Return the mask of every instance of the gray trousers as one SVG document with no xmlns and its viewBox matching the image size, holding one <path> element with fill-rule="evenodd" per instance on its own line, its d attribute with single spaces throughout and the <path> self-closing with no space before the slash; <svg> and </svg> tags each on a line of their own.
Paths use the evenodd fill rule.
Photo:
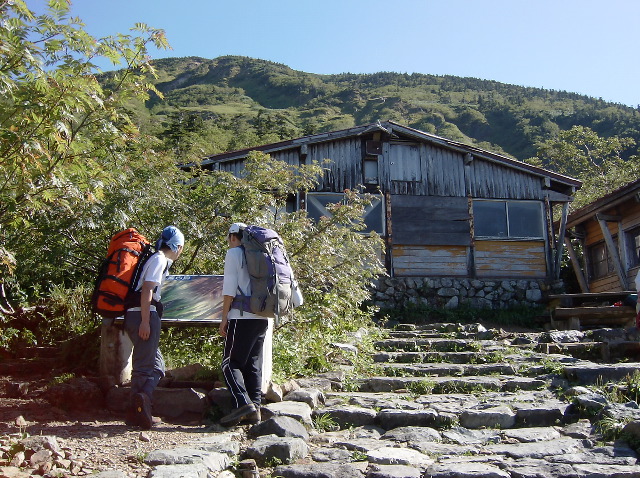
<svg viewBox="0 0 640 478">
<path fill-rule="evenodd" d="M 139 337 L 138 333 L 141 320 L 141 311 L 126 311 L 124 322 L 124 327 L 133 345 L 132 364 L 131 396 L 138 393 L 144 393 L 151 399 L 160 379 L 165 376 L 165 365 L 163 357 L 159 349 L 159 344 L 161 325 L 161 320 L 156 311 L 150 311 L 150 336 L 148 340 L 143 340 Z"/>
</svg>

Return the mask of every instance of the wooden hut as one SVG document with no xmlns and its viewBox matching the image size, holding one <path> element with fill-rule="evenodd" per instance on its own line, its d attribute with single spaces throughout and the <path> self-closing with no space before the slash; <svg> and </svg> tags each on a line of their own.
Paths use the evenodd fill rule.
<svg viewBox="0 0 640 478">
<path fill-rule="evenodd" d="M 386 241 L 386 264 L 391 277 L 412 277 L 497 278 L 553 280 L 558 277 L 560 244 L 555 242 L 552 219 L 554 206 L 560 207 L 566 216 L 567 206 L 581 183 L 577 180 L 521 162 L 505 156 L 430 134 L 389 121 L 302 137 L 248 149 L 209 156 L 203 163 L 204 167 L 241 175 L 244 160 L 251 149 L 269 153 L 272 158 L 296 165 L 327 158 L 331 161 L 316 190 L 291 198 L 290 210 L 305 209 L 313 217 L 321 217 L 328 202 L 340 202 L 342 191 L 363 185 L 367 191 L 377 195 L 375 204 L 368 211 L 366 220 L 369 228 L 379 233 Z"/>
<path fill-rule="evenodd" d="M 565 241 L 582 293 L 603 293 L 635 290 L 634 280 L 640 268 L 640 180 L 636 180 L 573 212 L 567 217 Z M 573 247 L 572 240 L 582 246 L 583 253 L 581 262 Z"/>
</svg>

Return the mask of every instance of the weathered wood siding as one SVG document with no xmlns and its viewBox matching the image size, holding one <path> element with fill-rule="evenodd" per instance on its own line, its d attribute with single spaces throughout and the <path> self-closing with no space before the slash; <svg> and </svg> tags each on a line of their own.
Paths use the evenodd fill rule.
<svg viewBox="0 0 640 478">
<path fill-rule="evenodd" d="M 478 277 L 545 278 L 547 273 L 547 268 L 544 241 L 491 241 L 475 241 L 474 252 L 476 274 Z"/>
<path fill-rule="evenodd" d="M 491 198 L 496 199 L 525 199 L 544 200 L 544 191 L 541 178 L 507 166 L 476 158 L 465 165 L 465 157 L 463 153 L 426 143 L 402 141 L 383 142 L 382 153 L 378 158 L 379 183 L 381 191 L 396 195 Z M 332 160 L 318 187 L 319 191 L 341 192 L 345 189 L 351 189 L 363 184 L 363 139 L 357 136 L 308 145 L 304 162 Z M 300 147 L 270 153 L 272 157 L 292 165 L 299 165 L 301 161 Z M 238 176 L 242 175 L 243 159 L 218 163 L 219 170 L 228 171 Z"/>
<path fill-rule="evenodd" d="M 609 292 L 618 291 L 622 290 L 619 279 L 615 272 L 606 276 L 591 281 L 589 288 L 590 292 Z"/>
<path fill-rule="evenodd" d="M 458 197 L 466 197 L 504 199 L 545 199 L 541 178 L 518 170 L 480 159 L 474 159 L 465 167 L 464 154 L 428 144 L 390 142 L 383 145 L 383 159 L 381 163 L 381 185 L 392 194 Z"/>
<path fill-rule="evenodd" d="M 321 161 L 328 158 L 332 162 L 325 166 L 327 169 L 317 189 L 321 191 L 341 192 L 347 189 L 352 189 L 359 185 L 363 184 L 364 180 L 362 166 L 363 168 L 362 142 L 361 138 L 348 138 L 336 141 L 314 144 L 309 146 L 306 161 L 308 163 L 314 160 Z"/>
<path fill-rule="evenodd" d="M 229 172 L 238 177 L 244 177 L 246 174 L 244 170 L 245 165 L 245 161 L 244 157 L 236 160 L 214 163 L 211 167 L 221 171 Z M 300 158 L 299 149 L 290 149 L 288 150 L 276 151 L 268 154 L 274 159 L 285 162 L 291 165 L 300 165 Z"/>
<path fill-rule="evenodd" d="M 468 248 L 463 246 L 394 246 L 392 250 L 392 259 L 394 276 L 453 276 L 466 277 L 468 273 L 467 265 L 468 261 Z"/>
<path fill-rule="evenodd" d="M 391 195 L 391 204 L 392 245 L 447 245 L 451 246 L 460 245 L 470 245 L 471 237 L 468 202 L 466 198 L 451 197 L 413 196 Z"/>
</svg>

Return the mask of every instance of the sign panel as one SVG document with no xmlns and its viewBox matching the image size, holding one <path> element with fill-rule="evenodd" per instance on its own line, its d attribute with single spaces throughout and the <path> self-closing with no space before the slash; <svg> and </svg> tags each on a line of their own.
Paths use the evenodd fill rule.
<svg viewBox="0 0 640 478">
<path fill-rule="evenodd" d="M 178 325 L 220 324 L 223 302 L 222 295 L 223 275 L 169 275 L 162 286 L 162 302 L 164 306 L 164 311 L 162 319 L 163 323 Z"/>
</svg>

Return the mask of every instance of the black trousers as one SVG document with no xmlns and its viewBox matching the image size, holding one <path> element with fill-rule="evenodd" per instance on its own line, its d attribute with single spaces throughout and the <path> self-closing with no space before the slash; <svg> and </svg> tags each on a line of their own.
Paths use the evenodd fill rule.
<svg viewBox="0 0 640 478">
<path fill-rule="evenodd" d="M 243 319 L 229 319 L 227 333 L 225 339 L 222 366 L 222 371 L 228 388 L 234 399 L 236 408 L 252 403 L 259 406 L 261 402 L 261 385 L 262 379 L 261 360 L 264 341 L 268 325 L 268 319 Z"/>
</svg>

